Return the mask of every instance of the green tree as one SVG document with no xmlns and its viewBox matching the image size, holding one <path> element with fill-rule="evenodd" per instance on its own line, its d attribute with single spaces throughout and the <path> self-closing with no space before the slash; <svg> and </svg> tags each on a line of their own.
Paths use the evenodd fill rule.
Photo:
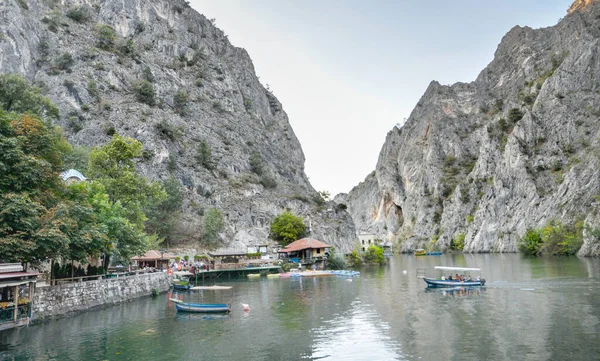
<svg viewBox="0 0 600 361">
<path fill-rule="evenodd" d="M 76 227 L 85 225 L 93 220 L 85 215 L 85 205 L 81 206 L 65 198 L 66 189 L 57 174 L 62 168 L 63 155 L 71 149 L 58 130 L 48 122 L 43 121 L 32 114 L 18 115 L 14 113 L 5 113 L 0 108 L 0 259 L 4 261 L 16 261 L 37 263 L 51 257 L 67 255 L 70 243 L 76 241 L 75 236 Z"/>
<path fill-rule="evenodd" d="M 261 175 L 263 174 L 264 168 L 263 162 L 261 157 L 259 153 L 257 152 L 253 152 L 250 157 L 249 160 L 251 171 L 260 176 Z"/>
<path fill-rule="evenodd" d="M 136 94 L 136 99 L 140 102 L 153 106 L 156 104 L 156 98 L 155 100 L 156 95 L 153 84 L 146 79 L 135 86 L 134 90 Z"/>
<path fill-rule="evenodd" d="M 138 141 L 131 138 L 115 135 L 110 142 L 102 147 L 96 147 L 91 151 L 88 169 L 89 176 L 97 183 L 103 186 L 108 201 L 110 205 L 110 212 L 114 213 L 116 228 L 122 230 L 121 235 L 116 232 L 114 239 L 115 255 L 120 256 L 126 261 L 129 257 L 144 252 L 156 238 L 149 237 L 144 232 L 144 224 L 147 219 L 146 212 L 162 202 L 167 198 L 167 194 L 159 183 L 149 181 L 140 175 L 135 167 L 134 159 L 140 158 L 142 154 L 142 144 Z"/>
<path fill-rule="evenodd" d="M 189 96 L 186 90 L 183 89 L 178 91 L 177 92 L 174 96 L 174 99 L 175 111 L 182 116 L 187 114 L 188 109 L 187 109 L 189 98 Z"/>
<path fill-rule="evenodd" d="M 115 44 L 116 36 L 116 31 L 110 26 L 106 24 L 100 24 L 95 27 L 94 32 L 97 41 L 96 46 L 104 50 L 111 50 Z"/>
<path fill-rule="evenodd" d="M 59 119 L 59 111 L 57 106 L 52 103 L 49 99 L 41 94 L 39 88 L 30 85 L 28 81 L 19 75 L 11 74 L 0 74 L 0 105 L 5 111 L 19 113 L 32 113 L 45 119 L 55 120 Z"/>
<path fill-rule="evenodd" d="M 306 232 L 306 227 L 301 218 L 296 216 L 290 212 L 285 212 L 275 217 L 270 227 L 271 237 L 284 246 L 301 238 Z"/>
<path fill-rule="evenodd" d="M 203 167 L 209 170 L 215 169 L 214 168 L 214 164 L 212 158 L 212 151 L 210 147 L 205 140 L 202 140 L 199 147 L 197 152 L 196 159 Z"/>
<path fill-rule="evenodd" d="M 168 179 L 163 182 L 162 186 L 167 195 L 164 201 L 155 206 L 150 208 L 147 212 L 148 219 L 146 223 L 146 230 L 150 233 L 156 234 L 160 240 L 175 241 L 174 230 L 180 219 L 182 214 L 181 209 L 183 202 L 183 188 L 178 180 L 172 174 Z"/>
<path fill-rule="evenodd" d="M 219 233 L 223 230 L 224 224 L 222 213 L 216 208 L 211 208 L 204 214 L 202 234 L 202 239 L 206 246 L 211 248 L 215 248 L 219 244 L 220 240 Z"/>
<path fill-rule="evenodd" d="M 380 264 L 385 262 L 385 260 L 383 248 L 376 245 L 370 245 L 367 249 L 364 254 L 364 258 L 366 262 L 371 263 L 375 263 Z"/>
<path fill-rule="evenodd" d="M 539 230 L 530 228 L 526 232 L 524 236 L 517 242 L 517 247 L 520 252 L 524 254 L 534 256 L 538 256 L 541 252 L 543 243 L 542 238 L 541 232 Z"/>
</svg>

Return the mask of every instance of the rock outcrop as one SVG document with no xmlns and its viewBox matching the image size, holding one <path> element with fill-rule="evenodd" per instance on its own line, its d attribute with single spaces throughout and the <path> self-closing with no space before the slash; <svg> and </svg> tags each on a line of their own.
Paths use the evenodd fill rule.
<svg viewBox="0 0 600 361">
<path fill-rule="evenodd" d="M 576 1 L 565 18 L 553 27 L 538 29 L 514 27 L 502 40 L 492 61 L 473 82 L 448 86 L 432 82 L 404 125 L 389 132 L 379 157 L 375 172 L 347 195 L 339 195 L 334 200 L 347 205 L 358 229 L 375 233 L 381 238 L 397 242 L 401 250 L 406 251 L 429 245 L 447 249 L 453 240 L 464 239 L 466 252 L 512 252 L 516 250 L 516 242 L 528 227 L 541 227 L 550 219 L 569 221 L 586 217 L 593 223 L 594 197 L 600 193 L 600 59 L 599 49 L 600 25 L 600 4 L 596 1 Z M 589 236 L 580 254 L 593 252 Z"/>
<path fill-rule="evenodd" d="M 277 215 L 288 208 L 312 224 L 311 236 L 347 250 L 356 237 L 351 217 L 343 210 L 313 200 L 317 195 L 304 172 L 304 154 L 281 104 L 273 94 L 260 84 L 247 51 L 230 45 L 226 35 L 209 20 L 192 9 L 182 0 L 72 0 L 58 1 L 8 0 L 0 3 L 0 72 L 22 74 L 39 86 L 60 108 L 62 125 L 70 142 L 80 146 L 104 145 L 115 132 L 141 140 L 144 147 L 144 159 L 138 167 L 148 177 L 158 180 L 173 174 L 185 188 L 185 226 L 192 230 L 189 234 L 199 234 L 199 221 L 205 209 L 216 206 L 225 215 L 224 248 L 243 249 L 249 244 L 263 243 L 267 239 L 270 222 Z"/>
</svg>

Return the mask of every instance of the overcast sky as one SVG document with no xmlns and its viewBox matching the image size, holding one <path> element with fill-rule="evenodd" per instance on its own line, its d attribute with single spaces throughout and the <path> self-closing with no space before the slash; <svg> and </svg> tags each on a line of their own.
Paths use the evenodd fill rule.
<svg viewBox="0 0 600 361">
<path fill-rule="evenodd" d="M 473 81 L 477 75 L 492 59 L 497 46 L 504 35 L 515 25 L 537 28 L 554 25 L 564 15 L 572 0 L 428 0 L 191 0 L 189 5 L 207 17 L 216 19 L 216 25 L 227 34 L 232 44 L 248 51 L 263 85 L 267 84 L 280 101 L 301 144 L 306 158 L 305 170 L 315 189 L 335 194 L 348 191 L 363 180 L 375 168 L 380 150 L 389 131 L 408 116 L 432 79 L 444 84 Z"/>
</svg>

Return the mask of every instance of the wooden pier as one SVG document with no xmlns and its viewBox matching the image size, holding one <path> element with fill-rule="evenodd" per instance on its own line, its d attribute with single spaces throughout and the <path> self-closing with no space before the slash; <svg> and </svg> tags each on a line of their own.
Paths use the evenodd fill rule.
<svg viewBox="0 0 600 361">
<path fill-rule="evenodd" d="M 228 280 L 247 277 L 248 274 L 273 273 L 280 273 L 283 271 L 281 266 L 265 266 L 261 267 L 252 267 L 246 268 L 228 269 L 224 269 L 205 271 L 201 271 L 190 277 L 190 281 L 194 281 L 196 285 L 200 282 L 201 283 L 207 280 L 226 279 Z"/>
</svg>

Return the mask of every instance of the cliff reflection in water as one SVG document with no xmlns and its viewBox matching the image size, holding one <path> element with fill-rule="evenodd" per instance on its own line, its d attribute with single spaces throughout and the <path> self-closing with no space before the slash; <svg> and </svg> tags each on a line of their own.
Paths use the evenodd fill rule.
<svg viewBox="0 0 600 361">
<path fill-rule="evenodd" d="M 415 360 L 588 360 L 600 358 L 600 346 L 596 340 L 600 330 L 600 259 L 560 258 L 527 259 L 516 255 L 445 255 L 440 257 L 397 256 L 387 267 L 362 268 L 360 278 L 265 279 L 231 282 L 234 291 L 225 293 L 185 293 L 180 297 L 195 302 L 233 299 L 232 314 L 222 317 L 178 314 L 165 295 L 155 299 L 149 298 L 20 329 L 0 332 L 0 360 L 25 359 L 96 360 L 112 359 L 139 360 L 287 360 L 310 359 L 349 360 Z M 488 282 L 483 289 L 427 289 L 424 282 L 416 277 L 416 268 L 432 268 L 437 265 L 480 267 Z M 243 312 L 239 303 L 250 303 L 250 313 Z"/>
</svg>

